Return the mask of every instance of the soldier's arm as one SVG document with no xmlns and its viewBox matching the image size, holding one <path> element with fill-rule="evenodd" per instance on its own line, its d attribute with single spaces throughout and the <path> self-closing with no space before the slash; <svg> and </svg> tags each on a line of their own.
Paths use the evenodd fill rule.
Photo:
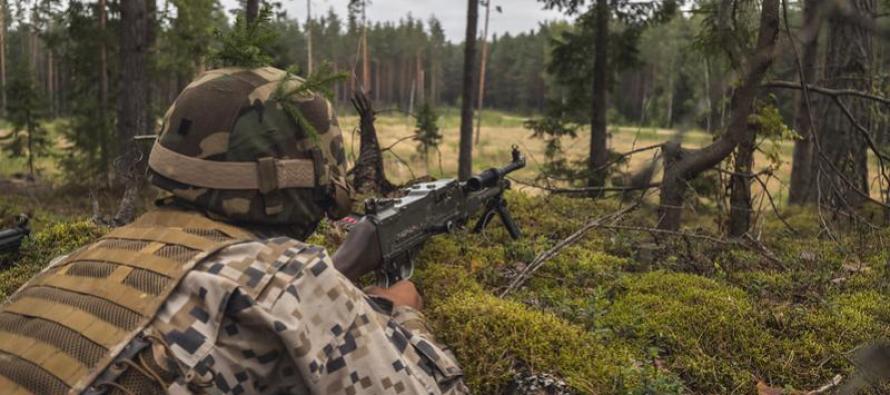
<svg viewBox="0 0 890 395">
<path fill-rule="evenodd" d="M 356 287 L 334 267 L 330 258 L 324 252 L 311 255 L 302 252 L 291 258 L 291 264 L 300 265 L 301 274 L 295 277 L 271 308 L 271 313 L 281 321 L 276 324 L 276 332 L 310 388 L 317 393 L 380 393 L 463 393 L 467 391 L 462 381 L 462 373 L 450 353 L 435 343 L 421 315 L 413 307 L 396 306 L 390 310 L 382 303 L 377 303 Z"/>
</svg>

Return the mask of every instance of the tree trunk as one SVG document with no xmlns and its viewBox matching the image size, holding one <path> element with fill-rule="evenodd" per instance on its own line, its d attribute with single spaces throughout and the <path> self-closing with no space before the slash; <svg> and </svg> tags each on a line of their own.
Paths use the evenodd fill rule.
<svg viewBox="0 0 890 395">
<path fill-rule="evenodd" d="M 312 33 L 310 28 L 311 14 L 311 0 L 307 0 L 307 7 L 306 28 L 307 50 L 307 75 L 311 75 L 313 72 L 313 40 Z"/>
<path fill-rule="evenodd" d="M 145 134 L 148 129 L 147 125 L 145 105 L 147 86 L 146 68 L 148 11 L 146 0 L 127 0 L 120 3 L 120 93 L 118 97 L 117 141 L 120 155 L 117 171 L 118 181 L 125 186 L 125 193 L 113 222 L 119 225 L 126 224 L 134 218 L 139 188 L 142 181 L 141 172 L 144 162 L 144 156 L 138 144 L 134 144 L 133 137 L 138 134 Z"/>
<path fill-rule="evenodd" d="M 756 130 L 750 130 L 744 141 L 740 142 L 736 150 L 734 169 L 734 173 L 731 178 L 729 233 L 729 237 L 743 237 L 749 230 L 751 225 L 752 207 L 751 189 L 752 181 L 752 172 L 754 161 L 754 157 Z M 748 128 L 754 128 L 753 124 Z"/>
<path fill-rule="evenodd" d="M 367 22 L 365 21 L 363 16 L 362 45 L 362 87 L 363 93 L 367 93 L 371 88 L 371 66 L 370 61 L 367 34 Z"/>
<path fill-rule="evenodd" d="M 426 76 L 421 55 L 421 51 L 419 48 L 416 52 L 416 73 L 415 71 L 417 82 L 416 81 L 417 91 L 417 102 L 422 104 L 428 103 L 428 99 L 426 93 Z"/>
<path fill-rule="evenodd" d="M 50 113 L 52 117 L 57 117 L 55 95 L 55 72 L 54 68 L 55 64 L 53 49 L 49 48 L 47 50 L 47 73 L 46 77 L 47 85 L 46 87 L 48 102 L 50 109 Z"/>
<path fill-rule="evenodd" d="M 146 128 L 143 132 L 146 134 L 154 134 L 156 124 L 154 106 L 156 88 L 154 84 L 156 71 L 154 65 L 155 54 L 157 41 L 157 0 L 146 0 L 147 14 L 146 31 L 145 35 L 146 39 L 146 63 L 145 92 L 146 96 L 144 109 L 145 113 Z"/>
<path fill-rule="evenodd" d="M 7 76 L 6 69 L 6 38 L 7 28 L 6 19 L 7 5 L 6 0 L 0 0 L 0 116 L 6 117 L 7 98 L 6 93 Z"/>
<path fill-rule="evenodd" d="M 661 190 L 658 228 L 672 230 L 679 229 L 681 222 L 683 198 L 688 182 L 704 171 L 713 167 L 729 156 L 738 145 L 752 138 L 753 129 L 748 126 L 748 119 L 753 111 L 753 103 L 763 79 L 772 64 L 779 27 L 779 0 L 763 0 L 757 44 L 753 54 L 748 57 L 741 85 L 735 90 L 732 105 L 732 117 L 727 131 L 711 145 L 698 150 L 683 150 L 678 142 L 667 143 L 664 148 L 665 167 Z"/>
<path fill-rule="evenodd" d="M 810 118 L 810 110 L 802 91 L 797 94 L 796 112 L 794 122 L 794 129 L 800 134 L 800 139 L 795 141 L 792 162 L 792 168 L 788 200 L 789 204 L 801 204 L 812 202 L 816 198 L 813 189 L 815 184 L 812 180 L 813 168 L 813 133 L 815 120 Z M 802 68 L 803 80 L 800 84 L 811 84 L 816 82 L 817 74 L 818 37 L 822 18 L 817 15 L 821 0 L 804 0 L 804 21 L 802 53 Z"/>
<path fill-rule="evenodd" d="M 256 19 L 259 14 L 260 0 L 246 0 L 245 9 L 245 17 L 247 22 L 250 23 Z"/>
<path fill-rule="evenodd" d="M 588 179 L 587 186 L 592 187 L 601 187 L 605 185 L 606 173 L 603 167 L 608 163 L 607 134 L 607 122 L 606 115 L 608 79 L 608 27 L 610 12 L 608 0 L 597 0 L 595 8 L 596 16 L 595 49 L 595 57 L 593 75 L 591 118 L 591 133 L 588 163 Z M 595 197 L 602 193 L 593 193 Z"/>
<path fill-rule="evenodd" d="M 481 129 L 482 113 L 484 102 L 486 75 L 487 61 L 489 48 L 488 41 L 488 35 L 490 18 L 491 0 L 487 0 L 485 4 L 486 8 L 481 53 L 481 57 L 479 71 L 479 86 L 477 108 L 477 114 L 475 144 L 478 145 L 481 135 Z"/>
<path fill-rule="evenodd" d="M 35 176 L 34 159 L 34 150 L 33 143 L 34 135 L 36 131 L 36 127 L 34 118 L 32 113 L 30 109 L 26 109 L 25 113 L 26 121 L 26 126 L 28 135 L 27 138 L 27 142 L 29 174 L 29 179 L 32 181 L 36 180 Z"/>
<path fill-rule="evenodd" d="M 835 103 L 825 100 L 822 104 L 823 116 L 817 136 L 821 150 L 820 157 L 831 164 L 820 165 L 819 161 L 814 161 L 814 171 L 821 171 L 823 203 L 838 208 L 855 208 L 864 203 L 869 192 L 868 177 L 866 139 L 855 127 Z M 873 33 L 867 26 L 836 14 L 829 18 L 828 27 L 829 31 L 825 62 L 826 88 L 847 89 L 870 92 L 871 63 L 873 54 L 872 37 Z M 874 23 L 877 6 L 877 0 L 852 0 L 845 3 L 856 18 Z M 869 129 L 872 120 L 867 104 L 860 100 L 846 100 L 845 104 L 859 123 Z"/>
<path fill-rule="evenodd" d="M 355 94 L 352 102 L 360 117 L 360 151 L 359 156 L 352 171 L 353 180 L 352 185 L 358 193 L 375 193 L 386 194 L 392 192 L 396 188 L 386 179 L 382 153 L 380 148 L 374 123 L 375 119 L 375 113 L 372 106 L 365 93 L 360 91 Z"/>
<path fill-rule="evenodd" d="M 107 120 L 109 93 L 108 57 L 107 43 L 105 33 L 107 21 L 107 4 L 106 0 L 99 0 L 98 5 L 99 39 L 99 91 L 99 118 L 103 127 L 107 124 Z"/>
<path fill-rule="evenodd" d="M 458 176 L 460 180 L 465 180 L 471 177 L 472 173 L 473 124 L 473 93 L 475 73 L 474 67 L 476 52 L 476 41 L 478 17 L 478 0 L 468 0 L 467 20 L 465 45 L 462 92 L 461 115 L 461 121 L 459 151 Z"/>
</svg>

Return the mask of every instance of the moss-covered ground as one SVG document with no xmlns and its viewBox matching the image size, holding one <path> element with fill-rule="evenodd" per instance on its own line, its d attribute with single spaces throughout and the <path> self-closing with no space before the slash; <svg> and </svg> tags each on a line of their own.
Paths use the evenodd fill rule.
<svg viewBox="0 0 890 395">
<path fill-rule="evenodd" d="M 776 219 L 764 219 L 761 232 L 766 253 L 740 245 L 622 230 L 595 229 L 542 266 L 522 287 L 502 298 L 497 296 L 525 264 L 578 229 L 589 219 L 617 210 L 619 202 L 531 196 L 515 193 L 507 196 L 526 237 L 514 242 L 497 225 L 480 235 L 461 233 L 435 238 L 421 252 L 416 280 L 425 297 L 426 308 L 439 337 L 454 350 L 466 372 L 467 382 L 479 394 L 501 393 L 516 372 L 549 373 L 565 380 L 578 393 L 629 394 L 695 393 L 700 394 L 755 394 L 757 382 L 790 391 L 819 388 L 838 374 L 848 378 L 856 368 L 850 357 L 858 346 L 890 337 L 890 254 L 884 244 L 890 232 L 872 229 L 835 230 L 836 243 L 820 232 L 816 215 L 803 209 L 783 213 L 793 232 Z M 40 212 L 34 222 L 37 230 L 13 265 L 11 257 L 0 258 L 8 265 L 0 273 L 0 298 L 8 295 L 54 256 L 90 241 L 105 231 L 82 218 Z M 624 225 L 649 226 L 654 216 L 650 208 L 640 208 L 622 220 Z M 695 218 L 697 232 L 705 232 L 713 218 L 706 215 Z M 24 202 L 0 199 L 0 211 L 11 212 Z M 312 239 L 331 246 L 334 241 L 323 232 Z"/>
</svg>

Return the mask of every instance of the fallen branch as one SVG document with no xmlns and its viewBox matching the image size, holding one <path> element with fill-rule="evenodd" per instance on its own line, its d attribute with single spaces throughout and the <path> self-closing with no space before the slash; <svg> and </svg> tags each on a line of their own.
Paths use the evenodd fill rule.
<svg viewBox="0 0 890 395">
<path fill-rule="evenodd" d="M 500 297 L 503 298 L 509 293 L 521 287 L 533 273 L 539 269 L 542 265 L 556 256 L 565 248 L 573 244 L 583 237 L 589 231 L 595 228 L 602 227 L 605 222 L 610 221 L 615 222 L 626 214 L 637 208 L 638 204 L 624 208 L 617 212 L 611 213 L 588 222 L 577 231 L 548 250 L 538 255 L 520 274 L 515 277 L 511 283 L 505 290 L 501 292 Z"/>
<path fill-rule="evenodd" d="M 693 238 L 705 240 L 718 244 L 740 246 L 746 248 L 752 249 L 768 260 L 776 264 L 784 267 L 784 265 L 768 248 L 758 241 L 755 240 L 749 236 L 745 239 L 724 239 L 702 234 L 693 233 L 656 228 L 630 226 L 612 225 L 599 225 L 598 228 L 608 229 L 646 232 L 652 234 L 663 234 L 685 238 Z"/>
<path fill-rule="evenodd" d="M 556 194 L 585 194 L 595 192 L 626 192 L 646 190 L 660 187 L 661 183 L 652 183 L 640 186 L 614 187 L 593 187 L 571 188 L 560 188 L 542 185 L 535 183 L 511 177 L 507 177 L 512 181 L 518 184 L 526 186 L 541 189 Z"/>
<path fill-rule="evenodd" d="M 815 390 L 806 393 L 806 395 L 818 395 L 822 394 L 827 393 L 840 385 L 843 381 L 843 376 L 839 374 L 834 376 L 830 382 Z"/>
</svg>

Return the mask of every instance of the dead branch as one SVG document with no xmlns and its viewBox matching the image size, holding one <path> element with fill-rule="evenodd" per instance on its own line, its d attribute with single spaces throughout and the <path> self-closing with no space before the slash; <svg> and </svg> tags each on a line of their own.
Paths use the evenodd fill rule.
<svg viewBox="0 0 890 395">
<path fill-rule="evenodd" d="M 376 192 L 382 194 L 386 194 L 396 189 L 386 178 L 382 155 L 374 122 L 376 118 L 376 114 L 369 99 L 363 92 L 359 90 L 351 100 L 353 105 L 360 117 L 360 141 L 359 156 L 351 172 L 353 176 L 353 185 L 357 192 Z"/>
<path fill-rule="evenodd" d="M 660 149 L 665 143 L 660 143 L 652 145 L 631 150 L 627 152 L 617 154 L 617 157 L 594 169 L 594 171 L 599 171 L 604 170 L 617 163 L 637 153 L 643 152 L 655 149 Z"/>
<path fill-rule="evenodd" d="M 565 248 L 573 244 L 583 237 L 589 231 L 595 228 L 602 227 L 606 221 L 610 221 L 613 223 L 621 219 L 623 216 L 637 208 L 640 205 L 636 204 L 613 213 L 608 214 L 590 221 L 568 237 L 555 245 L 555 246 L 540 254 L 516 276 L 507 288 L 500 293 L 501 299 L 511 292 L 517 289 L 536 271 L 545 263 L 555 257 Z"/>
<path fill-rule="evenodd" d="M 594 192 L 627 192 L 647 190 L 660 187 L 661 183 L 652 183 L 641 186 L 601 187 L 562 188 L 554 187 L 547 185 L 542 185 L 512 177 L 508 177 L 511 181 L 521 185 L 541 189 L 554 194 L 588 194 Z"/>
<path fill-rule="evenodd" d="M 890 105 L 890 98 L 879 96 L 856 90 L 848 89 L 835 89 L 827 88 L 810 84 L 806 84 L 806 89 L 832 98 L 836 98 L 846 96 L 851 96 L 865 99 L 877 102 L 886 105 Z M 763 86 L 767 88 L 782 88 L 798 90 L 803 90 L 804 87 L 800 84 L 788 81 L 771 81 L 764 84 Z"/>
<path fill-rule="evenodd" d="M 784 268 L 784 264 L 764 245 L 760 242 L 755 240 L 749 236 L 739 239 L 724 239 L 708 235 L 696 233 L 655 228 L 645 227 L 614 225 L 599 225 L 598 228 L 643 232 L 651 234 L 661 234 L 679 237 L 687 241 L 691 238 L 705 240 L 717 244 L 737 246 L 753 250 L 768 260 Z"/>
<path fill-rule="evenodd" d="M 830 382 L 815 390 L 807 392 L 806 395 L 818 395 L 828 393 L 840 385 L 843 381 L 843 376 L 839 374 L 832 378 L 831 382 Z"/>
<path fill-rule="evenodd" d="M 412 139 L 416 139 L 416 136 L 412 135 L 408 135 L 398 139 L 390 145 L 386 147 L 381 149 L 381 152 L 385 152 L 389 151 L 395 147 L 397 145 L 406 140 Z"/>
</svg>

